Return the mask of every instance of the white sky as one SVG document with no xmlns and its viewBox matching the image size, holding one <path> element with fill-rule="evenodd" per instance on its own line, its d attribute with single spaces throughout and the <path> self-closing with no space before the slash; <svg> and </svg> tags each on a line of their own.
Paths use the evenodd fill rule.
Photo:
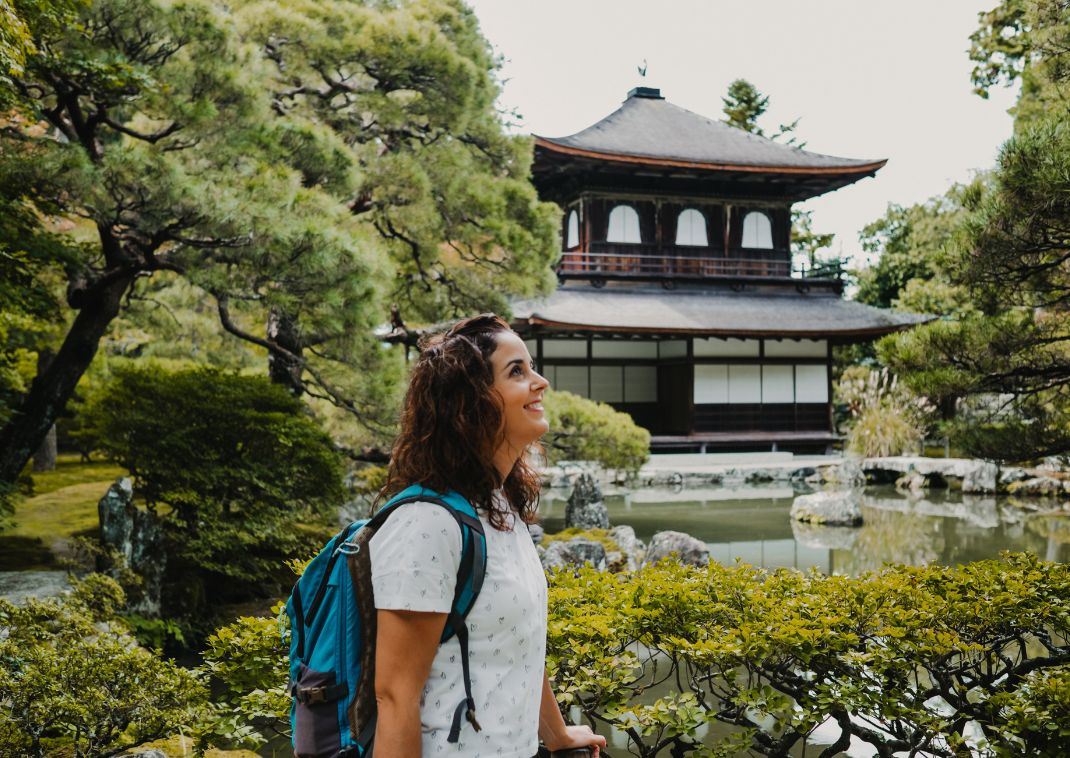
<svg viewBox="0 0 1070 758">
<path fill-rule="evenodd" d="M 888 158 L 888 165 L 873 177 L 806 203 L 814 212 L 815 231 L 836 233 L 833 250 L 859 259 L 858 230 L 882 215 L 889 203 L 908 205 L 943 192 L 954 181 L 968 181 L 974 171 L 991 167 L 1013 124 L 1006 110 L 1013 105 L 1016 92 L 1000 88 L 987 101 L 971 93 L 968 37 L 977 27 L 977 13 L 995 6 L 998 0 L 899 0 L 893 3 L 847 0 L 468 0 L 495 50 L 504 57 L 502 108 L 516 109 L 523 118 L 520 131 L 559 137 L 577 132 L 615 110 L 633 85 L 657 87 L 674 104 L 710 117 L 722 118 L 722 97 L 733 78 L 746 78 L 771 99 L 763 124 L 768 132 L 801 116 L 797 131 L 807 150 L 852 158 Z M 646 58 L 648 65 L 647 79 L 641 80 L 636 69 Z"/>
</svg>

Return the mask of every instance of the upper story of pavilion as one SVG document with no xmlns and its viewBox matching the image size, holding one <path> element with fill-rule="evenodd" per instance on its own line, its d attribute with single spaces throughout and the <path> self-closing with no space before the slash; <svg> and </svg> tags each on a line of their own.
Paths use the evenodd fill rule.
<svg viewBox="0 0 1070 758">
<path fill-rule="evenodd" d="M 887 161 L 850 159 L 818 154 L 773 141 L 680 108 L 666 101 L 655 88 L 635 87 L 618 110 L 575 135 L 558 138 L 536 136 L 533 178 L 542 198 L 557 202 L 564 210 L 559 278 L 587 280 L 597 287 L 609 281 L 646 281 L 774 285 L 799 283 L 800 276 L 808 279 L 807 285 L 839 291 L 843 286 L 837 269 L 793 270 L 790 246 L 792 204 L 834 190 L 875 174 Z"/>
</svg>

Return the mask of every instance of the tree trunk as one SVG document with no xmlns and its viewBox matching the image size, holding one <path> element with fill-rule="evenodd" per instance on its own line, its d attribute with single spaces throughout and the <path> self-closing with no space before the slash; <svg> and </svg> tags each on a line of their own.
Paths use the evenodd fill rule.
<svg viewBox="0 0 1070 758">
<path fill-rule="evenodd" d="M 36 376 L 26 397 L 9 422 L 0 432 L 0 482 L 14 483 L 23 468 L 45 439 L 50 429 L 72 395 L 79 380 L 92 361 L 107 327 L 120 311 L 122 297 L 133 282 L 135 276 L 131 275 L 117 277 L 87 299 L 80 309 L 58 352 L 47 368 Z"/>
<path fill-rule="evenodd" d="M 297 319 L 272 307 L 269 314 L 267 328 L 267 338 L 296 356 L 301 358 L 303 349 Z M 304 393 L 303 366 L 288 357 L 269 352 L 268 367 L 270 380 L 274 383 L 284 385 L 295 397 L 299 397 Z"/>
<path fill-rule="evenodd" d="M 55 469 L 57 456 L 57 442 L 56 425 L 52 424 L 47 434 L 44 441 L 34 454 L 33 461 L 33 472 L 39 472 L 51 471 Z M 38 375 L 42 374 L 51 362 L 54 356 L 51 350 L 46 347 L 38 351 L 37 370 Z"/>
</svg>

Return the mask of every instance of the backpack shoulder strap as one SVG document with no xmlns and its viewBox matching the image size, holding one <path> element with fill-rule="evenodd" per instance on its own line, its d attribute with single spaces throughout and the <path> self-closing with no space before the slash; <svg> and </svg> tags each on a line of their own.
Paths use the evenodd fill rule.
<svg viewBox="0 0 1070 758">
<path fill-rule="evenodd" d="M 486 533 L 474 507 L 463 496 L 451 490 L 444 495 L 418 485 L 413 485 L 398 493 L 385 504 L 370 522 L 378 528 L 398 506 L 410 502 L 431 502 L 444 507 L 457 521 L 462 537 L 462 553 L 456 580 L 454 596 L 441 639 L 440 644 L 453 636 L 457 637 L 461 652 L 462 673 L 465 697 L 455 709 L 447 742 L 458 743 L 462 714 L 478 733 L 481 728 L 475 717 L 475 702 L 472 694 L 469 655 L 468 630 L 465 620 L 475 603 L 484 582 L 487 558 Z"/>
</svg>

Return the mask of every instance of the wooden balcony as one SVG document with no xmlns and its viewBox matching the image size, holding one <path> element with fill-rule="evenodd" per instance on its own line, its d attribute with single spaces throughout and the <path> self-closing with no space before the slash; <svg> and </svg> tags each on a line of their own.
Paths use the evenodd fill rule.
<svg viewBox="0 0 1070 758">
<path fill-rule="evenodd" d="M 726 256 L 719 254 L 711 256 L 677 255 L 678 248 L 662 251 L 651 245 L 634 245 L 635 252 L 617 250 L 613 252 L 586 252 L 572 251 L 563 253 L 556 269 L 560 279 L 589 279 L 596 282 L 610 279 L 659 280 L 822 280 L 841 283 L 843 271 L 840 265 L 821 266 L 810 269 L 794 269 L 786 258 L 786 253 L 774 253 L 777 257 L 756 257 L 752 255 Z"/>
</svg>

